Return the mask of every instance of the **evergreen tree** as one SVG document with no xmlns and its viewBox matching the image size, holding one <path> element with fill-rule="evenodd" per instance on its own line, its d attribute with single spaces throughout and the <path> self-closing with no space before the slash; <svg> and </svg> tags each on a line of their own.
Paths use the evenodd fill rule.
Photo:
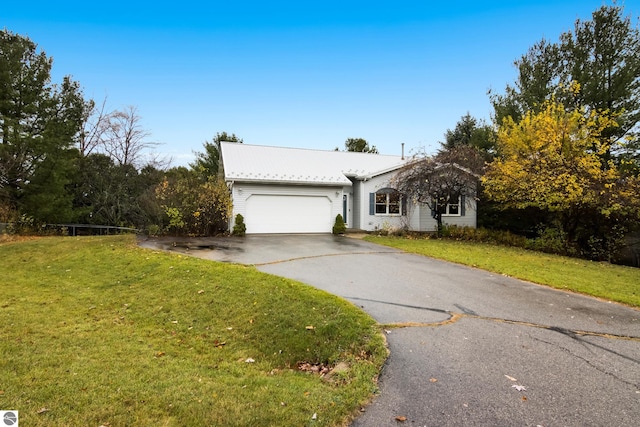
<svg viewBox="0 0 640 427">
<path fill-rule="evenodd" d="M 225 131 L 216 133 L 211 142 L 205 141 L 204 146 L 204 152 L 197 152 L 195 161 L 189 165 L 193 170 L 205 180 L 212 176 L 215 177 L 222 172 L 220 148 L 220 143 L 224 141 L 229 142 L 243 143 L 243 140 L 234 134 L 228 135 Z"/>
<path fill-rule="evenodd" d="M 495 152 L 495 139 L 496 137 L 494 129 L 483 121 L 479 121 L 468 113 L 461 117 L 454 130 L 448 130 L 445 134 L 445 142 L 441 143 L 443 151 L 449 150 L 455 147 L 462 146 L 469 146 L 474 147 L 480 151 L 487 160 L 490 160 Z"/>
<path fill-rule="evenodd" d="M 78 153 L 75 148 L 86 106 L 79 85 L 66 76 L 60 85 L 51 84 L 52 60 L 29 39 L 4 30 L 0 33 L 0 210 L 9 220 L 18 215 L 26 215 L 40 222 L 68 221 L 72 219 L 71 199 L 65 190 L 72 172 L 72 158 Z"/>
<path fill-rule="evenodd" d="M 375 146 L 370 146 L 366 140 L 362 138 L 348 138 L 345 142 L 345 151 L 356 152 L 361 152 L 375 154 L 379 153 Z"/>
</svg>

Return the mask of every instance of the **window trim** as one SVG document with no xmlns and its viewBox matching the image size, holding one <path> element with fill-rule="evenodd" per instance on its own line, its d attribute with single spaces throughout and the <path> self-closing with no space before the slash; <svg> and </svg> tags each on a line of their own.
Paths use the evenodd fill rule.
<svg viewBox="0 0 640 427">
<path fill-rule="evenodd" d="M 401 194 L 401 193 L 394 189 L 388 188 L 382 188 L 373 193 L 374 203 L 373 216 L 402 216 L 404 211 L 404 199 Z M 378 196 L 385 196 L 384 203 L 378 201 Z M 378 212 L 378 207 L 384 207 L 384 212 Z M 390 197 L 395 196 L 397 197 L 397 201 L 392 201 Z M 392 206 L 398 212 L 390 212 Z"/>
<path fill-rule="evenodd" d="M 462 215 L 462 206 L 463 198 L 461 194 L 458 199 L 458 203 L 448 203 L 445 208 L 445 212 L 442 213 L 442 217 L 461 217 Z M 457 207 L 457 213 L 450 213 L 450 209 L 452 205 Z M 436 203 L 436 209 L 437 207 L 437 201 Z"/>
</svg>

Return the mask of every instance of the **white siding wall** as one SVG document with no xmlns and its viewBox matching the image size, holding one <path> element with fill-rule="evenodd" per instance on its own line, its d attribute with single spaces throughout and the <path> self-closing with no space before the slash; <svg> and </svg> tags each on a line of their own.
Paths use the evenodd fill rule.
<svg viewBox="0 0 640 427">
<path fill-rule="evenodd" d="M 417 231 L 415 230 L 420 230 L 420 214 L 422 210 L 421 206 L 413 204 L 409 201 L 409 206 L 408 213 L 410 225 L 410 230 Z"/>
<path fill-rule="evenodd" d="M 354 208 L 354 212 L 359 212 L 360 223 L 359 228 L 364 230 L 371 231 L 382 229 L 392 229 L 403 228 L 408 226 L 410 230 L 419 231 L 435 231 L 436 227 L 436 221 L 432 218 L 430 208 L 425 205 L 414 205 L 409 202 L 406 216 L 388 215 L 370 215 L 369 202 L 369 194 L 374 193 L 381 188 L 391 187 L 390 180 L 393 176 L 393 172 L 367 180 L 354 183 L 354 192 L 361 196 L 353 202 L 358 204 Z M 464 216 L 451 216 L 443 217 L 443 224 L 476 227 L 477 222 L 476 201 L 469 197 L 466 197 Z"/>
<path fill-rule="evenodd" d="M 359 182 L 360 188 L 360 200 L 357 201 L 361 220 L 359 228 L 369 231 L 385 229 L 399 229 L 407 227 L 414 229 L 419 225 L 419 220 L 416 214 L 416 210 L 409 206 L 407 211 L 407 215 L 370 215 L 369 200 L 369 193 L 374 193 L 380 189 L 384 188 L 391 187 L 390 180 L 394 174 L 390 173 L 375 177 L 369 180 Z"/>
<path fill-rule="evenodd" d="M 342 187 L 299 186 L 293 185 L 261 184 L 244 184 L 240 182 L 234 182 L 232 189 L 233 213 L 230 222 L 230 230 L 232 230 L 235 222 L 235 215 L 240 214 L 246 218 L 247 210 L 247 200 L 253 195 L 289 195 L 294 196 L 298 195 L 315 196 L 323 196 L 328 198 L 331 203 L 331 212 L 329 222 L 332 226 L 337 215 L 342 213 Z M 331 227 L 326 231 L 331 233 Z"/>
</svg>

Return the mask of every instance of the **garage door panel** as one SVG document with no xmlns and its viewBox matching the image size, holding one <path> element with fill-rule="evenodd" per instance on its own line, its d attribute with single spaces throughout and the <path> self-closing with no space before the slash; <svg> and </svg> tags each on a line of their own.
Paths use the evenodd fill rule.
<svg viewBox="0 0 640 427">
<path fill-rule="evenodd" d="M 331 202 L 326 196 L 266 195 L 259 195 L 253 194 L 247 200 L 245 223 L 247 227 L 247 233 L 312 233 L 321 232 L 325 233 L 331 231 Z"/>
</svg>

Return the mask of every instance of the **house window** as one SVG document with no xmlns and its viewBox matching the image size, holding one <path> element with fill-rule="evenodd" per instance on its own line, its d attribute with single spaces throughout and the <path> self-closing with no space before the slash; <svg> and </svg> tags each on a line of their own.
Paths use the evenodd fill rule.
<svg viewBox="0 0 640 427">
<path fill-rule="evenodd" d="M 402 199 L 400 193 L 395 190 L 386 188 L 387 189 L 382 189 L 375 193 L 375 215 L 400 215 L 402 208 Z"/>
<path fill-rule="evenodd" d="M 448 203 L 443 213 L 442 212 L 442 216 L 461 216 L 461 210 L 462 196 L 460 196 L 457 201 L 456 203 Z"/>
</svg>

